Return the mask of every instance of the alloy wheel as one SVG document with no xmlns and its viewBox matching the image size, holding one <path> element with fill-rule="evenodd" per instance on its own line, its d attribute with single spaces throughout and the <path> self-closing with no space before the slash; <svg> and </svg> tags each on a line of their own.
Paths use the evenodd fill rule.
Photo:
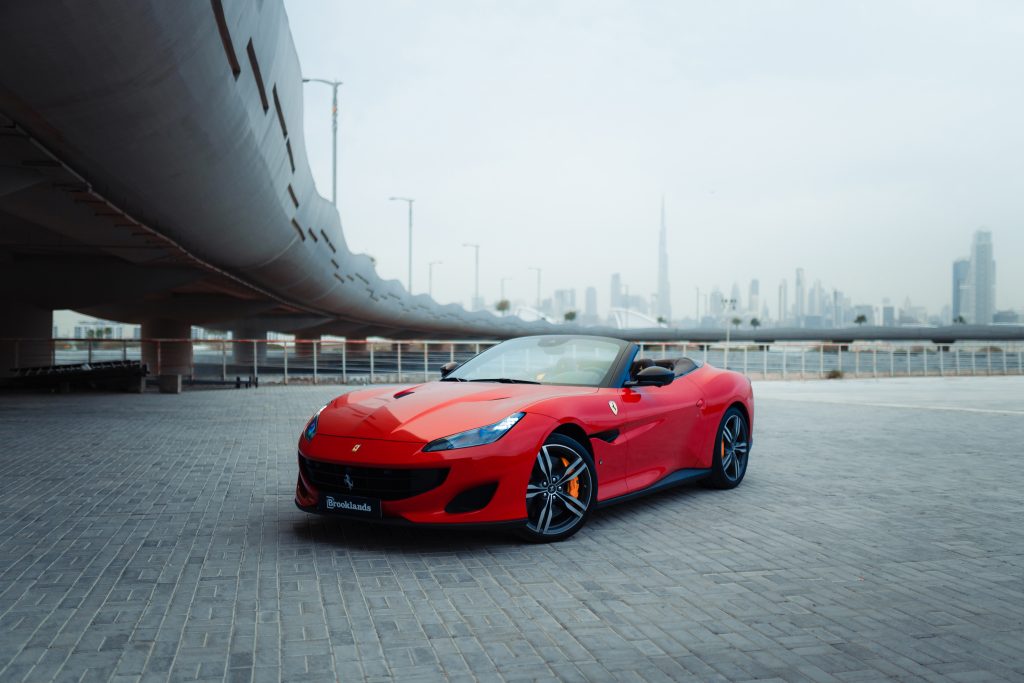
<svg viewBox="0 0 1024 683">
<path fill-rule="evenodd" d="M 548 443 L 541 447 L 536 459 L 526 491 L 528 518 L 527 528 L 536 534 L 546 537 L 562 536 L 582 523 L 591 504 L 594 489 L 592 472 L 589 464 L 583 456 L 571 447 L 556 443 Z"/>
<path fill-rule="evenodd" d="M 722 427 L 721 444 L 721 461 L 722 471 L 727 479 L 731 482 L 737 482 L 742 476 L 746 467 L 749 448 L 748 428 L 741 415 L 734 413 L 728 417 Z"/>
</svg>

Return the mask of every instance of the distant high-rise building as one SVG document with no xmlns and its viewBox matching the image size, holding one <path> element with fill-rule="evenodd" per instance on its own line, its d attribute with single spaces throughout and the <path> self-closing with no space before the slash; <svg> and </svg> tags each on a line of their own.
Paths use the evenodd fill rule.
<svg viewBox="0 0 1024 683">
<path fill-rule="evenodd" d="M 711 292 L 709 296 L 708 309 L 711 316 L 716 317 L 721 316 L 725 310 L 724 297 L 721 291 L 716 286 Z"/>
<path fill-rule="evenodd" d="M 795 285 L 793 311 L 796 326 L 802 326 L 802 320 L 806 313 L 805 308 L 806 299 L 805 294 L 804 270 L 797 267 L 795 277 Z"/>
<path fill-rule="evenodd" d="M 759 279 L 752 279 L 749 286 L 748 305 L 748 309 L 752 314 L 757 315 L 760 309 L 759 283 Z"/>
<path fill-rule="evenodd" d="M 825 301 L 825 293 L 820 280 L 815 280 L 814 284 L 811 288 L 808 294 L 806 308 L 806 314 L 820 317 L 824 315 Z"/>
<path fill-rule="evenodd" d="M 788 318 L 788 285 L 787 280 L 783 279 L 779 284 L 778 301 L 778 310 L 777 321 L 781 324 L 785 322 Z"/>
<path fill-rule="evenodd" d="M 882 306 L 882 314 L 883 326 L 888 327 L 892 327 L 896 325 L 896 315 L 894 306 L 887 304 Z"/>
<path fill-rule="evenodd" d="M 965 310 L 966 298 L 969 294 L 969 287 L 968 280 L 970 268 L 970 261 L 967 259 L 958 259 L 953 262 L 952 283 L 952 321 L 955 322 L 962 316 L 966 320 Z"/>
<path fill-rule="evenodd" d="M 969 314 L 964 316 L 970 322 L 976 324 L 992 324 L 995 310 L 995 265 L 991 232 L 978 229 L 973 236 L 968 276 L 969 291 L 964 308 Z"/>
<path fill-rule="evenodd" d="M 584 313 L 588 318 L 592 317 L 596 322 L 597 316 L 597 291 L 595 287 L 591 286 L 586 288 L 585 295 L 585 302 Z"/>
<path fill-rule="evenodd" d="M 619 308 L 623 307 L 623 291 L 621 277 L 620 273 L 614 273 L 611 277 L 610 304 L 610 308 Z"/>
<path fill-rule="evenodd" d="M 666 323 L 671 320 L 671 313 L 670 290 L 668 275 L 667 234 L 664 197 L 662 197 L 661 208 L 661 220 L 659 244 L 658 285 L 656 303 L 657 317 L 663 318 Z"/>
<path fill-rule="evenodd" d="M 734 283 L 732 287 L 730 297 L 731 301 L 728 307 L 729 311 L 742 311 L 741 296 L 741 291 L 738 283 Z"/>
</svg>

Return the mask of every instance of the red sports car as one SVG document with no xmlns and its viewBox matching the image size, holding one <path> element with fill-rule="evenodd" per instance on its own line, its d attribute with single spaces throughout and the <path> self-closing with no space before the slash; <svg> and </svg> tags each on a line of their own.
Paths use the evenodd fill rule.
<svg viewBox="0 0 1024 683">
<path fill-rule="evenodd" d="M 612 338 L 578 335 L 543 335 L 506 340 L 463 363 L 443 366 L 441 380 L 405 387 L 375 387 L 344 394 L 317 411 L 299 437 L 296 503 L 304 511 L 363 519 L 425 524 L 509 525 L 531 541 L 561 541 L 578 531 L 595 508 L 698 479 L 722 489 L 737 487 L 746 473 L 751 445 L 753 400 L 749 379 L 684 357 L 673 360 L 638 358 L 638 345 Z"/>
</svg>

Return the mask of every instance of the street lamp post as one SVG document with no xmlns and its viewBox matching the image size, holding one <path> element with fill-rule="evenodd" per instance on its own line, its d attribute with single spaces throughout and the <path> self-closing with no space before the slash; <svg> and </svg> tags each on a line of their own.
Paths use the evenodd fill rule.
<svg viewBox="0 0 1024 683">
<path fill-rule="evenodd" d="M 502 277 L 500 280 L 500 284 L 501 300 L 505 300 L 505 282 L 510 280 L 514 278 L 508 277 Z"/>
<path fill-rule="evenodd" d="M 407 287 L 409 294 L 412 294 L 412 246 L 413 224 L 413 198 L 399 197 L 390 197 L 389 201 L 403 201 L 407 203 L 408 207 L 408 274 Z"/>
<path fill-rule="evenodd" d="M 538 314 L 540 314 L 541 298 L 541 267 L 531 267 L 528 269 L 536 271 L 537 275 L 537 288 L 536 307 Z"/>
<path fill-rule="evenodd" d="M 443 261 L 433 261 L 428 264 L 428 295 L 432 297 L 432 277 L 433 267 L 443 263 Z"/>
<path fill-rule="evenodd" d="M 480 245 L 473 243 L 464 243 L 463 246 L 466 247 L 474 248 L 475 252 L 475 279 L 474 298 L 472 306 L 473 310 L 480 310 L 479 283 L 479 257 Z"/>
<path fill-rule="evenodd" d="M 313 82 L 322 83 L 331 86 L 333 95 L 332 104 L 332 136 L 333 140 L 332 151 L 332 204 L 337 205 L 336 199 L 337 189 L 337 137 L 338 123 L 337 119 L 338 115 L 338 87 L 343 83 L 339 81 L 314 78 L 304 78 L 303 83 Z"/>
</svg>

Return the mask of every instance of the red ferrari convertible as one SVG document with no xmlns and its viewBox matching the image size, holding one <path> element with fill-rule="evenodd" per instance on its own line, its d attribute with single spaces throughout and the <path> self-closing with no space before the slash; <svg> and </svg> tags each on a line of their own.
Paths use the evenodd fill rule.
<svg viewBox="0 0 1024 683">
<path fill-rule="evenodd" d="M 383 386 L 345 393 L 317 411 L 299 437 L 296 502 L 303 511 L 362 519 L 424 524 L 509 525 L 532 541 L 560 541 L 579 531 L 595 508 L 699 479 L 718 489 L 734 488 L 744 479 L 751 446 L 753 403 L 751 384 L 745 376 L 683 357 L 675 360 L 638 358 L 638 345 L 611 338 L 577 335 L 543 335 L 506 340 L 463 363 L 443 366 L 441 380 L 405 387 Z"/>
</svg>

